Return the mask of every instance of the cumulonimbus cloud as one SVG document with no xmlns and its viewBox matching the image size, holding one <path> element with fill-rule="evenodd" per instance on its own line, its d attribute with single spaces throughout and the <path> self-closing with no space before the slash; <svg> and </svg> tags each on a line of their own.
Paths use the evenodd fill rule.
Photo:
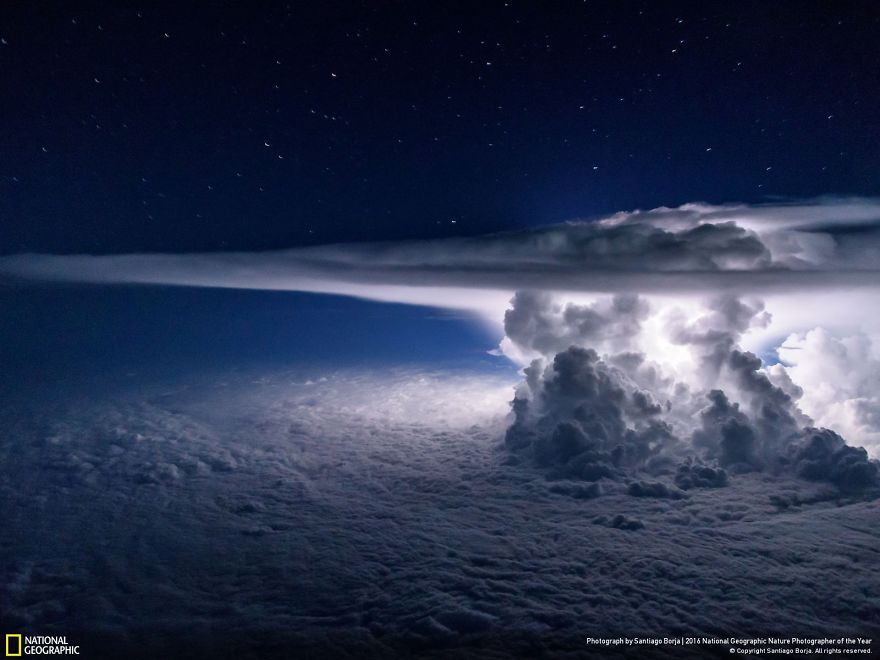
<svg viewBox="0 0 880 660">
<path fill-rule="evenodd" d="M 794 355 L 794 350 L 818 346 L 795 338 L 826 323 L 847 338 L 862 332 L 865 347 L 850 352 L 877 362 L 871 345 L 880 345 L 880 318 L 871 302 L 880 279 L 880 199 L 830 198 L 788 203 L 710 205 L 701 203 L 619 213 L 603 218 L 480 236 L 427 240 L 328 245 L 279 251 L 182 254 L 69 255 L 22 254 L 0 257 L 0 277 L 46 280 L 284 290 L 341 294 L 379 300 L 481 311 L 498 319 L 516 291 L 506 317 L 502 352 L 532 369 L 527 374 L 529 413 L 520 405 L 512 444 L 526 442 L 541 460 L 552 462 L 589 444 L 591 452 L 610 452 L 630 441 L 640 463 L 665 456 L 676 442 L 700 445 L 721 465 L 767 466 L 781 457 L 794 462 L 795 442 L 807 443 L 809 416 L 879 451 L 880 423 L 870 376 L 837 388 L 847 403 L 835 407 L 820 376 L 826 369 L 822 350 L 807 363 Z M 592 400 L 568 381 L 582 377 L 606 387 Z M 782 363 L 766 373 L 758 356 L 776 348 Z M 835 455 L 839 438 L 819 434 L 808 438 Z M 675 352 L 689 354 L 690 367 L 676 370 Z M 689 312 L 683 302 L 703 299 Z M 774 443 L 783 436 L 791 441 L 782 448 Z M 663 370 L 649 361 L 662 355 Z M 822 346 L 837 347 L 832 336 Z M 595 440 L 607 436 L 607 448 Z M 648 299 L 667 298 L 663 305 Z M 793 336 L 781 347 L 780 338 Z"/>
<path fill-rule="evenodd" d="M 505 318 L 506 342 L 524 354 L 534 354 L 513 402 L 514 421 L 506 433 L 506 444 L 514 454 L 547 469 L 556 478 L 592 481 L 640 478 L 644 476 L 675 478 L 680 487 L 694 487 L 694 458 L 722 483 L 727 472 L 792 472 L 804 478 L 827 481 L 844 490 L 878 487 L 878 465 L 864 449 L 850 446 L 834 431 L 819 427 L 798 405 L 804 393 L 781 364 L 769 373 L 759 357 L 739 346 L 740 337 L 753 325 L 767 323 L 770 319 L 761 301 L 723 295 L 707 301 L 699 316 L 688 318 L 672 307 L 658 313 L 668 346 L 685 346 L 691 361 L 681 369 L 665 363 L 666 349 L 650 355 L 641 350 L 646 329 L 641 324 L 652 315 L 649 303 L 635 295 L 619 294 L 588 306 L 559 303 L 547 295 L 517 294 Z M 635 494 L 666 493 L 662 486 L 637 488 Z M 827 418 L 836 426 L 839 418 L 833 414 Z M 868 414 L 861 418 L 870 427 Z"/>
</svg>

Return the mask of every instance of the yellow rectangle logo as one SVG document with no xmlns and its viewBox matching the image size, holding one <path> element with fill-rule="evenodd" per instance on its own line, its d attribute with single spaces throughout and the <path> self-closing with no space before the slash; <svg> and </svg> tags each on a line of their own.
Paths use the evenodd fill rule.
<svg viewBox="0 0 880 660">
<path fill-rule="evenodd" d="M 17 657 L 22 655 L 22 634 L 6 634 L 5 639 L 5 653 L 7 657 Z"/>
</svg>

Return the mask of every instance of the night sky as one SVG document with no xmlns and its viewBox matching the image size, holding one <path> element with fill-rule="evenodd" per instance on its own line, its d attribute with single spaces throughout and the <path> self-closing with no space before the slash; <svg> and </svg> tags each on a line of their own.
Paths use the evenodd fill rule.
<svg viewBox="0 0 880 660">
<path fill-rule="evenodd" d="M 428 2 L 7 2 L 0 11 L 0 636 L 22 634 L 23 658 L 76 645 L 84 659 L 456 658 L 695 658 L 778 653 L 877 654 L 880 635 L 880 15 L 879 2 L 442 1 Z"/>
<path fill-rule="evenodd" d="M 5 3 L 0 11 L 0 85 L 3 159 L 0 163 L 0 253 L 260 250 L 333 242 L 474 234 L 696 200 L 753 202 L 827 194 L 871 196 L 880 193 L 880 38 L 880 11 L 873 2 L 693 3 L 600 2 L 508 2 L 246 3 Z"/>
</svg>

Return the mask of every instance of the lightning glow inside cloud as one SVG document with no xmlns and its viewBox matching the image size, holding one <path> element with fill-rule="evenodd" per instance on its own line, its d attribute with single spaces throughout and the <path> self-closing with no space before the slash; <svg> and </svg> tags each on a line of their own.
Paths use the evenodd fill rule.
<svg viewBox="0 0 880 660">
<path fill-rule="evenodd" d="M 876 310 L 880 254 L 880 200 L 832 198 L 793 203 L 708 205 L 695 203 L 492 235 L 435 240 L 331 245 L 261 253 L 86 255 L 14 255 L 0 258 L 0 271 L 5 277 L 65 281 L 291 290 L 338 294 L 391 302 L 468 310 L 506 331 L 499 350 L 525 368 L 526 379 L 518 395 L 512 444 L 531 458 L 563 470 L 575 458 L 580 465 L 641 466 L 682 455 L 681 447 L 702 449 L 702 456 L 735 470 L 770 469 L 778 462 L 825 461 L 813 471 L 843 469 L 858 459 L 839 454 L 838 440 L 805 430 L 826 427 L 880 454 L 880 400 L 876 394 L 880 317 Z M 627 457 L 611 455 L 618 445 L 633 454 Z"/>
</svg>

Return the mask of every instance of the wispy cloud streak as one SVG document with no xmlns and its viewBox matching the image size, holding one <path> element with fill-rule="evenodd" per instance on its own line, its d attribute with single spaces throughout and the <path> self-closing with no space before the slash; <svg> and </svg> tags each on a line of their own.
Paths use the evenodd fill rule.
<svg viewBox="0 0 880 660">
<path fill-rule="evenodd" d="M 727 205 L 686 204 L 680 207 L 620 213 L 590 222 L 574 222 L 519 231 L 471 237 L 432 240 L 328 245 L 279 251 L 182 254 L 69 255 L 22 254 L 0 257 L 0 274 L 13 278 L 104 283 L 126 283 L 324 292 L 406 302 L 430 304 L 431 294 L 414 295 L 414 289 L 440 287 L 510 291 L 528 289 L 598 293 L 631 291 L 647 293 L 720 291 L 762 292 L 875 286 L 880 272 L 880 201 L 869 199 L 830 199 L 787 204 Z"/>
</svg>

